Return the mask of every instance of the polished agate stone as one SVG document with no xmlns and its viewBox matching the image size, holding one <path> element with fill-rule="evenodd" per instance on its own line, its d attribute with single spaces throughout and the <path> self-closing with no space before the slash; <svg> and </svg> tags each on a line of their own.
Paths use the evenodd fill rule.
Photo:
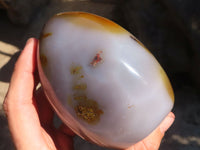
<svg viewBox="0 0 200 150">
<path fill-rule="evenodd" d="M 50 103 L 63 122 L 78 135 L 87 140 L 102 146 L 116 148 L 126 148 L 141 140 L 147 136 L 156 128 L 172 109 L 174 101 L 174 96 L 172 88 L 168 78 L 164 71 L 152 54 L 146 49 L 144 45 L 140 42 L 130 33 L 120 26 L 109 20 L 102 17 L 87 13 L 81 12 L 67 12 L 55 15 L 47 22 L 41 34 L 38 55 L 38 68 L 41 81 L 44 91 Z"/>
</svg>

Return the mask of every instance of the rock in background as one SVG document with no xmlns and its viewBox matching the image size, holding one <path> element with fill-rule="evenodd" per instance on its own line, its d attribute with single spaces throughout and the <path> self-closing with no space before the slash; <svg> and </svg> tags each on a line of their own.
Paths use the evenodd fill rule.
<svg viewBox="0 0 200 150">
<path fill-rule="evenodd" d="M 7 11 L 9 17 L 12 22 L 16 24 L 28 24 L 36 11 L 38 10 L 48 2 L 50 0 L 0 0 L 2 5 Z"/>
<path fill-rule="evenodd" d="M 0 89 L 4 89 L 1 95 L 5 95 L 8 85 L 14 64 L 19 54 L 12 50 L 13 53 L 5 52 L 6 48 L 2 49 L 2 45 L 14 45 L 17 50 L 22 49 L 27 39 L 32 36 L 38 38 L 42 28 L 46 21 L 53 15 L 59 12 L 66 11 L 85 11 L 106 17 L 116 22 L 128 30 L 144 43 L 149 50 L 151 51 L 161 64 L 169 76 L 173 86 L 175 94 L 175 106 L 173 110 L 176 116 L 176 121 L 166 134 L 161 145 L 161 150 L 197 150 L 200 146 L 200 59 L 200 0 L 33 0 L 0 0 L 0 41 L 4 41 L 0 45 L 0 58 L 7 58 L 5 59 L 0 59 L 1 64 L 0 77 Z M 3 132 L 0 136 L 1 142 L 0 149 L 13 149 L 8 131 L 6 120 L 2 112 L 0 115 L 0 126 Z M 108 149 L 96 146 L 84 141 L 75 136 L 75 150 L 108 150 Z M 6 17 L 6 12 L 10 19 L 14 24 L 10 23 Z M 0 97 L 1 104 L 4 97 Z M 3 63 L 1 62 L 7 60 Z"/>
<path fill-rule="evenodd" d="M 198 0 L 161 0 L 161 2 L 170 14 L 170 16 L 175 24 L 178 26 L 181 31 L 183 35 L 187 40 L 187 42 L 189 45 L 189 49 L 191 58 L 192 58 L 190 62 L 191 66 L 190 70 L 190 74 L 199 89 L 200 85 L 200 1 Z"/>
</svg>

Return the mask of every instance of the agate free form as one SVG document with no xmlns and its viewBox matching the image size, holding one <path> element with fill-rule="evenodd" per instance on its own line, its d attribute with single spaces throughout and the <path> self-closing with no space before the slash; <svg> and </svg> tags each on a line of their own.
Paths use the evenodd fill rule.
<svg viewBox="0 0 200 150">
<path fill-rule="evenodd" d="M 99 16 L 82 12 L 67 12 L 58 14 L 51 18 L 45 26 L 42 32 L 40 40 L 40 47 L 38 53 L 38 67 L 42 85 L 46 95 L 49 101 L 63 122 L 78 135 L 85 139 L 102 146 L 117 148 L 126 148 L 141 140 L 147 136 L 156 128 L 172 109 L 174 101 L 174 94 L 169 80 L 164 71 L 152 54 L 130 33 L 120 26 L 111 21 Z"/>
</svg>

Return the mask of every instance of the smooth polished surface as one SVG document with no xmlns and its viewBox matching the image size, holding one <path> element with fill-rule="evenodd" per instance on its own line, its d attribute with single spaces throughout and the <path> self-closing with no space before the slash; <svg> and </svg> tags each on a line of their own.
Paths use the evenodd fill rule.
<svg viewBox="0 0 200 150">
<path fill-rule="evenodd" d="M 118 148 L 126 148 L 141 140 L 153 131 L 171 110 L 174 102 L 174 97 L 170 82 L 162 68 L 151 53 L 132 35 L 127 31 L 118 25 L 104 18 L 91 14 L 80 12 L 70 12 L 59 14 L 50 19 L 43 30 L 40 41 L 40 50 L 38 54 L 38 68 L 43 88 L 50 102 L 62 120 L 76 133 L 83 138 L 91 141 L 102 146 Z"/>
</svg>

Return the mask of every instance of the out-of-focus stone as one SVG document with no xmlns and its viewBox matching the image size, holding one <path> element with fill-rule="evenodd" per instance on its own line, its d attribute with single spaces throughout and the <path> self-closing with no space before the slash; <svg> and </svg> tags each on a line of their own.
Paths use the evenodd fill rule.
<svg viewBox="0 0 200 150">
<path fill-rule="evenodd" d="M 0 0 L 0 9 L 8 9 L 8 5 L 6 4 L 5 0 Z"/>
<path fill-rule="evenodd" d="M 26 36 L 28 35 L 29 37 L 32 36 L 39 38 L 40 33 L 42 29 L 42 28 L 49 18 L 56 14 L 61 12 L 76 11 L 83 11 L 96 14 L 110 19 L 112 20 L 116 20 L 113 12 L 115 11 L 116 7 L 116 5 L 112 3 L 106 3 L 87 1 L 80 1 L 74 0 L 76 1 L 62 0 L 51 0 L 51 2 L 47 5 L 35 16 L 34 21 L 33 23 L 30 24 L 27 29 Z M 37 23 L 34 22 L 39 20 Z M 27 39 L 27 37 L 23 37 L 26 39 Z"/>
<path fill-rule="evenodd" d="M 77 2 L 77 1 L 81 2 L 85 1 L 90 2 L 94 2 L 107 3 L 117 3 L 123 0 L 61 0 L 59 1 L 66 2 Z"/>
<path fill-rule="evenodd" d="M 161 0 L 161 2 L 165 5 L 167 9 L 170 13 L 172 18 L 177 25 L 181 29 L 185 36 L 188 40 L 191 48 L 190 47 L 190 52 L 192 56 L 191 62 L 192 66 L 190 71 L 191 73 L 192 79 L 193 77 L 195 84 L 196 82 L 199 87 L 200 85 L 200 38 L 200 1 L 198 0 Z"/>
<path fill-rule="evenodd" d="M 68 3 L 70 4 L 69 6 L 63 5 L 67 8 L 65 9 L 69 8 L 72 3 L 79 3 L 78 6 L 78 8 L 82 9 L 79 7 L 83 5 L 80 4 L 86 2 L 90 4 L 94 3 L 97 4 L 99 3 L 104 4 L 117 4 L 121 2 L 123 0 L 33 0 L 0 0 L 0 8 L 2 8 L 6 9 L 9 17 L 12 22 L 16 24 L 28 24 L 32 18 L 36 11 L 38 11 L 50 1 L 53 2 L 57 2 L 57 4 L 64 4 Z M 100 7 L 96 7 L 92 9 L 99 9 Z M 105 8 L 101 7 L 101 9 L 103 10 Z M 78 9 L 76 8 L 73 11 Z M 54 9 L 56 7 L 55 5 Z M 87 8 L 90 9 L 92 8 Z"/>
<path fill-rule="evenodd" d="M 176 117 L 175 121 L 168 131 L 166 133 L 163 140 L 161 145 L 160 150 L 171 150 L 169 149 L 178 150 L 199 150 L 200 144 L 200 136 L 199 138 L 200 132 L 200 122 L 199 117 L 200 119 L 199 112 L 200 106 L 199 95 L 198 91 L 194 88 L 189 86 L 185 86 L 176 91 L 175 95 L 176 95 L 175 107 L 173 111 L 174 112 Z"/>
<path fill-rule="evenodd" d="M 10 19 L 13 23 L 20 24 L 25 24 L 29 23 L 30 20 L 35 12 L 36 11 L 41 7 L 46 4 L 49 0 L 1 0 L 2 7 L 3 5 L 7 10 L 7 12 Z"/>
<path fill-rule="evenodd" d="M 129 0 L 123 5 L 122 9 L 124 16 L 124 18 L 127 24 L 128 29 L 145 44 L 155 56 L 161 64 L 167 71 L 167 73 L 173 74 L 181 72 L 188 72 L 190 68 L 190 60 L 191 60 L 189 48 L 189 44 L 186 37 L 185 37 L 180 29 L 175 25 L 168 12 L 160 3 L 159 1 L 153 0 L 147 0 L 135 1 Z"/>
<path fill-rule="evenodd" d="M 124 0 L 91 0 L 89 1 L 95 2 L 108 3 L 114 3 L 114 4 L 122 2 Z"/>
</svg>

